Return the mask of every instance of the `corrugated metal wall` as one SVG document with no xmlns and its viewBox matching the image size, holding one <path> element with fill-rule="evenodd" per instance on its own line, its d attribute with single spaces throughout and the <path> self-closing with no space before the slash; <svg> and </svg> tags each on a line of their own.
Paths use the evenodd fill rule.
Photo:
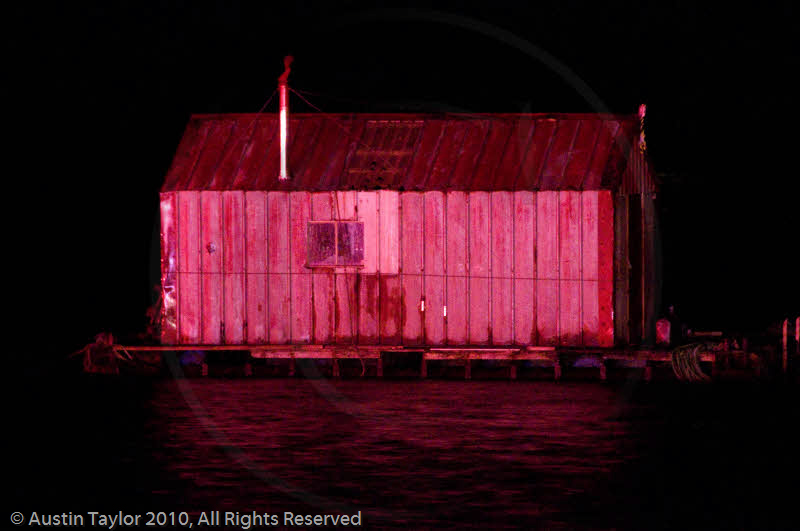
<svg viewBox="0 0 800 531">
<path fill-rule="evenodd" d="M 189 191 L 161 193 L 162 235 L 163 343 L 229 344 L 342 343 L 428 345 L 613 345 L 612 315 L 614 222 L 612 199 L 609 191 L 485 192 L 443 192 L 351 191 L 335 192 Z M 333 219 L 361 220 L 364 224 L 364 267 L 307 269 L 307 222 Z"/>
</svg>

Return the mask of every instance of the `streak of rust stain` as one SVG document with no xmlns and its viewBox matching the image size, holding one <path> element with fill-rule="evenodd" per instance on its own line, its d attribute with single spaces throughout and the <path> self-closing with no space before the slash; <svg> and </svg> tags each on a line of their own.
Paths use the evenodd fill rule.
<svg viewBox="0 0 800 531">
<path fill-rule="evenodd" d="M 359 281 L 364 283 L 364 294 L 358 305 L 359 309 L 359 341 L 364 344 L 376 344 L 380 341 L 377 326 L 379 314 L 378 309 L 378 290 L 379 283 L 376 275 L 362 275 L 358 275 Z M 375 326 L 361 326 L 361 321 L 362 311 L 364 316 L 369 318 L 371 323 L 375 323 Z"/>
<path fill-rule="evenodd" d="M 400 319 L 402 304 L 402 299 L 399 275 L 382 275 L 379 280 L 380 308 L 379 313 L 380 317 L 379 328 L 382 342 L 386 344 L 400 344 Z"/>
</svg>

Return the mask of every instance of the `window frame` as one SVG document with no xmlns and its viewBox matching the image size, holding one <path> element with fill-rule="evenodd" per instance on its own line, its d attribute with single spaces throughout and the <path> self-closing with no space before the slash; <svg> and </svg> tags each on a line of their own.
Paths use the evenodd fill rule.
<svg viewBox="0 0 800 531">
<path fill-rule="evenodd" d="M 339 264 L 339 225 L 346 223 L 355 223 L 361 225 L 362 241 L 362 248 L 364 240 L 364 221 L 355 219 L 357 220 L 307 220 L 306 245 L 306 262 L 305 266 L 310 269 L 324 269 L 347 268 L 363 268 L 364 266 L 366 249 L 362 249 L 362 257 L 360 263 L 356 264 Z M 312 240 L 311 235 L 311 226 L 321 224 L 334 224 L 334 264 L 312 264 L 310 261 Z"/>
</svg>

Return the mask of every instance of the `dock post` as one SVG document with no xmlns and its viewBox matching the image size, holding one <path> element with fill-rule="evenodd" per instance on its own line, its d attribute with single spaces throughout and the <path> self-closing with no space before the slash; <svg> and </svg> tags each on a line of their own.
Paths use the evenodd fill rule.
<svg viewBox="0 0 800 531">
<path fill-rule="evenodd" d="M 510 367 L 509 376 L 510 380 L 516 380 L 517 378 L 517 368 L 516 364 L 512 361 L 510 365 Z"/>
<path fill-rule="evenodd" d="M 645 382 L 650 382 L 652 379 L 652 367 L 648 362 L 645 367 L 644 374 L 644 378 Z"/>
<path fill-rule="evenodd" d="M 361 366 L 361 371 L 360 376 L 362 379 L 365 375 L 366 371 L 366 365 L 363 357 L 359 357 L 359 359 Z"/>
<path fill-rule="evenodd" d="M 560 381 L 562 374 L 561 366 L 560 364 L 560 360 L 556 359 L 554 363 L 554 380 L 556 381 Z"/>
<path fill-rule="evenodd" d="M 382 378 L 383 378 L 384 374 L 383 373 L 383 363 L 382 356 L 379 356 L 377 360 L 377 377 Z"/>
<path fill-rule="evenodd" d="M 248 377 L 252 376 L 252 366 L 250 362 L 246 362 L 244 365 L 244 377 Z"/>
<path fill-rule="evenodd" d="M 290 377 L 294 377 L 296 373 L 296 361 L 293 355 L 290 359 L 289 372 L 288 376 Z"/>
<path fill-rule="evenodd" d="M 332 358 L 332 364 L 333 378 L 340 378 L 340 372 L 339 368 L 338 359 L 336 358 Z"/>
<path fill-rule="evenodd" d="M 607 379 L 607 372 L 606 363 L 605 359 L 601 358 L 600 363 L 600 377 L 601 381 L 606 381 Z"/>
<path fill-rule="evenodd" d="M 784 320 L 782 326 L 782 371 L 785 376 L 788 371 L 788 318 Z"/>
<path fill-rule="evenodd" d="M 201 365 L 201 375 L 205 377 L 209 376 L 208 375 L 208 365 L 204 360 Z"/>
<path fill-rule="evenodd" d="M 422 355 L 420 371 L 420 377 L 423 379 L 427 378 L 427 362 L 425 358 L 425 354 L 423 353 Z"/>
<path fill-rule="evenodd" d="M 466 357 L 465 362 L 465 380 L 470 380 L 471 378 L 471 361 L 469 357 Z"/>
</svg>

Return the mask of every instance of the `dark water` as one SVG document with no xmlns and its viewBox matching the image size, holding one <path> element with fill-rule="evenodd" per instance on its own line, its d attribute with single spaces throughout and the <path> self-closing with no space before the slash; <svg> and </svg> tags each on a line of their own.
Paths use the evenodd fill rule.
<svg viewBox="0 0 800 531">
<path fill-rule="evenodd" d="M 677 384 L 461 381 L 342 381 L 287 379 L 240 380 L 141 380 L 40 377 L 9 382 L 10 404 L 6 484 L 13 487 L 6 512 L 169 511 L 226 511 L 312 514 L 360 511 L 366 528 L 708 529 L 800 529 L 797 496 L 800 466 L 796 391 L 786 387 L 722 384 L 691 386 Z"/>
</svg>

